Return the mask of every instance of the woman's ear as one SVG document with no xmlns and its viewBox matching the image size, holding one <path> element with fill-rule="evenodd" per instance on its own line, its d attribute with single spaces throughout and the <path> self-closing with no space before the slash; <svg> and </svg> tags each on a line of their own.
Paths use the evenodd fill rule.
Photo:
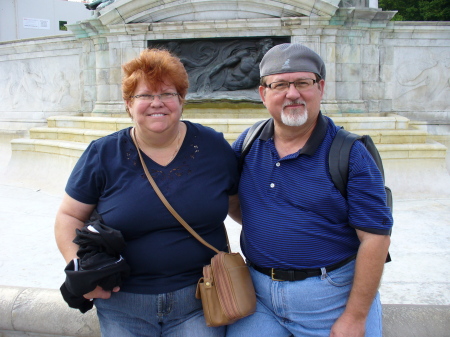
<svg viewBox="0 0 450 337">
<path fill-rule="evenodd" d="M 133 118 L 133 117 L 131 113 L 131 109 L 130 109 L 132 106 L 132 101 L 128 100 L 125 100 L 125 107 L 126 111 L 132 120 Z"/>
</svg>

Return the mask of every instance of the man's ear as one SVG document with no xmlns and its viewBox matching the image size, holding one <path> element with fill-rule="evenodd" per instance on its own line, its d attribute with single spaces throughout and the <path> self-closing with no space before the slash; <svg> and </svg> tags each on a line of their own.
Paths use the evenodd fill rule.
<svg viewBox="0 0 450 337">
<path fill-rule="evenodd" d="M 324 95 L 325 81 L 326 80 L 322 79 L 318 82 L 318 88 L 321 92 L 321 98 Z"/>
<path fill-rule="evenodd" d="M 265 98 L 266 90 L 267 88 L 263 86 L 259 86 L 259 93 L 263 103 L 265 106 Z"/>
</svg>

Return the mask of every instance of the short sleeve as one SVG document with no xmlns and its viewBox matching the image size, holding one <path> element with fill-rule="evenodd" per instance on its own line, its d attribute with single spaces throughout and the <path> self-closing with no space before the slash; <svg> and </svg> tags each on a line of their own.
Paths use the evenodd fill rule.
<svg viewBox="0 0 450 337">
<path fill-rule="evenodd" d="M 88 204 L 96 204 L 100 197 L 104 184 L 104 176 L 102 173 L 102 168 L 100 164 L 98 151 L 94 140 L 90 144 L 79 159 L 74 168 L 70 176 L 65 190 L 67 194 L 76 200 Z"/>
<path fill-rule="evenodd" d="M 349 176 L 347 188 L 349 211 L 349 222 L 352 227 L 371 233 L 383 235 L 388 235 L 393 224 L 393 220 L 391 210 L 386 204 L 386 196 L 383 178 L 371 155 L 361 142 L 356 141 L 351 150 L 349 162 Z"/>
</svg>

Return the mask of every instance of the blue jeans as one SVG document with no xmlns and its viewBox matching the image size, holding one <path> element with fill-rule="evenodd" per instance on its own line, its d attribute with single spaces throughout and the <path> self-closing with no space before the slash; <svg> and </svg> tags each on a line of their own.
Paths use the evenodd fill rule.
<svg viewBox="0 0 450 337">
<path fill-rule="evenodd" d="M 158 336 L 171 337 L 225 337 L 226 327 L 215 328 L 207 327 L 204 319 L 201 301 L 195 298 L 196 284 L 188 287 L 173 292 L 162 294 L 138 294 L 121 292 L 113 293 L 110 299 L 105 300 L 99 299 L 95 300 L 102 336 L 107 337 L 154 337 Z"/>
<path fill-rule="evenodd" d="M 257 306 L 255 314 L 245 318 L 227 327 L 227 337 L 286 337 L 290 336 L 303 337 L 328 337 L 332 326 L 337 319 L 343 312 L 351 289 L 354 274 L 355 260 L 340 268 L 327 273 L 323 267 L 321 276 L 311 277 L 301 281 L 272 281 L 270 277 L 250 268 L 250 272 L 254 283 L 257 297 Z M 382 337 L 381 306 L 378 293 L 370 310 L 366 325 L 366 337 Z"/>
</svg>

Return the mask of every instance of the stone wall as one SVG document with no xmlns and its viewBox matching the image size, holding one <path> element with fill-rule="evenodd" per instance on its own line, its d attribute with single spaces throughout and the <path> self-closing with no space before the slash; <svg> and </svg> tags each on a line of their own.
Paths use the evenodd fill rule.
<svg viewBox="0 0 450 337">
<path fill-rule="evenodd" d="M 203 0 L 194 5 L 189 1 L 169 1 L 165 6 L 157 6 L 155 1 L 116 2 L 97 13 L 97 17 L 69 26 L 74 36 L 17 41 L 0 44 L 0 97 L 2 101 L 0 108 L 0 129 L 26 129 L 32 126 L 45 123 L 45 118 L 52 115 L 73 114 L 119 115 L 125 113 L 121 95 L 121 65 L 136 56 L 147 47 L 148 41 L 182 39 L 200 41 L 213 41 L 217 38 L 231 38 L 235 39 L 272 37 L 287 38 L 294 42 L 302 43 L 317 51 L 324 58 L 327 68 L 327 80 L 322 108 L 324 112 L 397 113 L 412 119 L 428 121 L 432 124 L 449 124 L 450 102 L 448 73 L 450 66 L 450 22 L 390 22 L 395 12 L 387 12 L 374 8 L 338 7 L 339 1 L 316 1 L 313 6 L 307 1 L 300 1 L 297 7 L 289 7 L 286 1 L 273 1 L 270 6 L 253 1 L 240 1 L 238 7 L 227 7 L 221 2 Z M 214 97 L 199 97 L 206 100 L 234 100 L 230 92 L 220 92 Z M 214 20 L 203 19 L 209 5 L 217 9 Z M 256 95 L 248 95 L 243 99 L 254 100 Z M 184 7 L 184 15 L 177 9 L 177 5 Z M 200 98 L 192 93 L 188 98 Z M 239 5 L 243 14 L 239 14 Z"/>
<path fill-rule="evenodd" d="M 47 117 L 54 115 L 79 113 L 83 110 L 88 111 L 90 106 L 84 104 L 85 100 L 94 101 L 96 96 L 84 98 L 84 74 L 87 70 L 81 42 L 72 36 L 21 40 L 12 42 L 0 43 L 0 102 L 0 130 L 26 130 L 33 126 L 44 124 Z"/>
</svg>

